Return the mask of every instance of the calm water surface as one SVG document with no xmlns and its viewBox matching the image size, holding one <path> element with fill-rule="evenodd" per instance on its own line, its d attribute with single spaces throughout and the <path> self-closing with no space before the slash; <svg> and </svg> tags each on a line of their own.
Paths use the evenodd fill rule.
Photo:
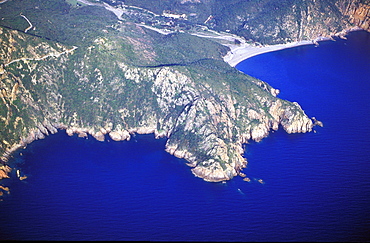
<svg viewBox="0 0 370 243">
<path fill-rule="evenodd" d="M 209 183 L 194 177 L 184 162 L 164 152 L 165 139 L 155 140 L 152 135 L 138 135 L 128 142 L 99 142 L 90 137 L 86 139 L 67 136 L 63 131 L 33 143 L 16 158 L 19 168 L 29 177 L 23 181 L 7 179 L 3 182 L 11 186 L 11 192 L 0 204 L 1 223 L 0 238 L 15 240 L 110 240 L 203 241 L 370 241 L 370 127 L 370 33 L 354 32 L 345 40 L 322 42 L 318 47 L 306 46 L 263 54 L 244 61 L 237 66 L 239 70 L 268 82 L 272 86 L 281 90 L 280 98 L 298 102 L 310 117 L 314 116 L 324 123 L 324 127 L 315 127 L 315 131 L 307 134 L 287 134 L 280 129 L 259 143 L 252 143 L 247 146 L 245 155 L 249 162 L 248 167 L 244 171 L 253 181 L 248 183 L 237 177 L 226 183 Z M 257 183 L 261 177 L 266 184 Z"/>
</svg>

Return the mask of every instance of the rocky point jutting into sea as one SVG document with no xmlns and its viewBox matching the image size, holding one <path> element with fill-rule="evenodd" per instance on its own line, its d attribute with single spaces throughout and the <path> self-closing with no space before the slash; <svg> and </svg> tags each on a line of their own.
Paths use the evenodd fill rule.
<svg viewBox="0 0 370 243">
<path fill-rule="evenodd" d="M 307 116 L 298 103 L 277 98 L 278 91 L 265 82 L 241 73 L 226 63 L 223 58 L 230 51 L 230 47 L 240 46 L 240 40 L 253 45 L 282 44 L 300 40 L 312 40 L 318 37 L 330 37 L 354 27 L 369 29 L 369 1 L 297 1 L 289 6 L 279 5 L 279 1 L 263 1 L 265 9 L 275 5 L 277 11 L 267 14 L 263 9 L 249 8 L 234 12 L 243 20 L 244 32 L 236 28 L 242 23 L 234 23 L 229 16 L 217 19 L 217 12 L 214 18 L 195 13 L 194 18 L 181 19 L 177 14 L 162 16 L 162 9 L 156 9 L 150 4 L 144 10 L 139 1 L 125 1 L 126 5 L 114 6 L 121 9 L 123 14 L 119 19 L 112 12 L 113 6 L 108 7 L 66 2 L 62 0 L 52 0 L 42 4 L 29 0 L 22 1 L 22 6 L 17 5 L 17 0 L 1 3 L 0 36 L 1 40 L 0 53 L 1 96 L 0 109 L 0 150 L 1 156 L 0 178 L 6 178 L 10 170 L 8 163 L 12 153 L 33 141 L 62 130 L 83 137 L 90 135 L 102 142 L 109 136 L 114 141 L 129 140 L 133 133 L 144 134 L 154 133 L 156 138 L 167 137 L 166 151 L 187 161 L 194 175 L 212 182 L 228 180 L 239 174 L 247 165 L 242 145 L 252 140 L 259 141 L 268 135 L 270 131 L 281 127 L 288 133 L 303 133 L 311 131 L 318 121 Z M 204 1 L 182 1 L 183 16 L 189 16 L 188 6 L 210 7 Z M 200 37 L 200 31 L 211 33 L 222 33 L 223 38 Z M 26 17 L 34 28 L 29 29 L 29 24 L 20 14 Z M 230 36 L 234 38 L 231 42 L 224 42 Z M 265 18 L 257 18 L 258 14 L 264 14 Z"/>
</svg>

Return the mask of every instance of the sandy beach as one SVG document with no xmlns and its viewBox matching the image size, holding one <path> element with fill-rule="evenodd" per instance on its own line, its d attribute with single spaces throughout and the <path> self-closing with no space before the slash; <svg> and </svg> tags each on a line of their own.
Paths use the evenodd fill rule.
<svg viewBox="0 0 370 243">
<path fill-rule="evenodd" d="M 318 44 L 318 41 L 326 40 L 330 40 L 330 38 L 323 37 L 312 40 L 305 40 L 288 43 L 284 44 L 270 45 L 261 45 L 251 44 L 247 43 L 244 38 L 230 33 L 213 31 L 208 29 L 208 28 L 198 32 L 188 33 L 199 37 L 212 39 L 221 44 L 226 46 L 230 48 L 230 50 L 223 58 L 230 66 L 235 67 L 239 63 L 244 60 L 257 55 L 265 53 L 294 47 L 304 45 L 311 45 Z M 236 44 L 237 41 L 240 44 Z"/>
<path fill-rule="evenodd" d="M 314 45 L 316 41 L 298 41 L 300 42 L 295 42 L 284 44 L 271 45 L 261 46 L 256 46 L 245 43 L 242 44 L 238 46 L 234 45 L 229 45 L 231 51 L 228 52 L 224 57 L 224 61 L 228 63 L 230 66 L 234 67 L 239 63 L 244 60 L 257 55 L 265 53 L 294 47 L 304 45 Z"/>
<path fill-rule="evenodd" d="M 224 61 L 228 63 L 230 66 L 235 67 L 239 63 L 244 60 L 257 55 L 269 52 L 295 47 L 303 45 L 319 45 L 319 42 L 322 41 L 334 40 L 333 38 L 334 36 L 339 37 L 345 39 L 347 34 L 353 31 L 359 31 L 363 29 L 356 27 L 351 27 L 353 28 L 346 29 L 339 32 L 330 37 L 324 37 L 326 36 L 319 37 L 313 40 L 305 40 L 283 44 L 272 45 L 258 46 L 253 45 L 243 42 L 239 45 L 233 44 L 229 44 L 225 45 L 231 49 L 224 57 Z"/>
<path fill-rule="evenodd" d="M 204 26 L 200 26 L 201 31 L 191 32 L 186 32 L 189 34 L 204 38 L 207 38 L 215 40 L 221 44 L 229 47 L 230 51 L 223 57 L 224 61 L 228 63 L 230 66 L 235 67 L 239 63 L 244 60 L 257 55 L 269 52 L 276 51 L 284 49 L 291 48 L 303 45 L 318 45 L 319 41 L 333 40 L 332 37 L 319 37 L 314 40 L 305 40 L 288 43 L 284 44 L 270 45 L 263 45 L 259 46 L 254 44 L 248 44 L 244 38 L 231 33 L 223 32 L 219 32 L 211 30 Z M 118 19 L 122 20 L 121 16 L 125 11 L 124 9 L 116 8 L 104 2 L 103 4 L 87 1 L 89 0 L 76 0 L 79 2 L 89 5 L 101 6 L 108 10 L 113 12 L 117 17 Z M 158 32 L 164 35 L 176 32 L 171 30 L 161 29 L 150 26 L 143 24 L 138 24 L 139 26 L 147 28 Z M 351 31 L 362 30 L 358 27 L 354 27 L 349 29 L 342 31 L 334 35 L 343 38 Z M 5 2 L 8 0 L 0 0 L 0 4 Z M 145 9 L 134 7 L 144 11 Z M 235 44 L 237 40 L 240 44 Z M 156 15 L 155 13 L 151 12 L 151 14 Z"/>
</svg>

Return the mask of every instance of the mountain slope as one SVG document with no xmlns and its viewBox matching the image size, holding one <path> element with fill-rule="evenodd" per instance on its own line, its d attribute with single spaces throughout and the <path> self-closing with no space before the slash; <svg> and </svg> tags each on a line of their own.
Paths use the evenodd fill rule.
<svg viewBox="0 0 370 243">
<path fill-rule="evenodd" d="M 143 134 L 154 133 L 156 137 L 167 137 L 166 151 L 187 161 L 194 175 L 213 182 L 228 180 L 239 174 L 240 170 L 246 166 L 242 145 L 250 140 L 259 141 L 280 126 L 289 133 L 310 132 L 314 124 L 297 103 L 276 98 L 278 91 L 262 81 L 241 73 L 224 62 L 223 57 L 230 49 L 207 39 L 180 32 L 161 34 L 145 27 L 129 18 L 118 20 L 113 13 L 100 6 L 89 6 L 60 0 L 40 1 L 23 0 L 21 6 L 10 0 L 2 4 L 0 11 L 4 16 L 0 22 L 0 76 L 1 80 L 0 87 L 0 148 L 1 160 L 4 165 L 0 168 L 2 177 L 6 177 L 6 164 L 14 151 L 61 129 L 65 129 L 69 135 L 76 133 L 83 138 L 89 134 L 102 141 L 109 137 L 113 140 L 128 140 L 135 133 Z M 183 1 L 183 4 L 197 4 L 197 1 Z M 342 11 L 360 11 L 349 7 Z M 32 23 L 31 28 L 26 18 Z"/>
</svg>

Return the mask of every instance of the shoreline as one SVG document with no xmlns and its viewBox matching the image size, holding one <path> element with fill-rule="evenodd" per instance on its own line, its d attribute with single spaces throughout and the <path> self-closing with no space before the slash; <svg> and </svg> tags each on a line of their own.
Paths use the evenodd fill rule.
<svg viewBox="0 0 370 243">
<path fill-rule="evenodd" d="M 224 61 L 230 65 L 230 66 L 234 67 L 241 62 L 251 57 L 265 53 L 281 50 L 295 47 L 305 45 L 313 45 L 318 44 L 313 40 L 311 41 L 303 41 L 295 42 L 284 44 L 271 45 L 261 46 L 256 46 L 249 44 L 243 44 L 239 46 L 234 46 L 236 45 L 229 46 L 231 50 L 223 57 Z M 330 40 L 330 38 L 326 39 L 324 40 Z"/>
<path fill-rule="evenodd" d="M 250 44 L 246 43 L 245 38 L 229 33 L 225 33 L 226 35 L 220 35 L 221 33 L 207 29 L 208 31 L 213 32 L 216 36 L 198 33 L 187 33 L 203 38 L 208 38 L 219 39 L 228 41 L 233 42 L 237 40 L 240 41 L 240 44 L 233 44 L 231 43 L 227 44 L 223 43 L 222 45 L 229 47 L 230 51 L 222 59 L 232 67 L 236 67 L 239 63 L 245 60 L 254 56 L 270 52 L 291 48 L 300 46 L 305 45 L 319 45 L 318 41 L 325 41 L 332 40 L 334 41 L 333 37 L 338 37 L 346 40 L 346 35 L 350 32 L 354 31 L 363 30 L 363 29 L 357 26 L 353 27 L 348 29 L 345 29 L 337 33 L 327 36 L 320 36 L 315 39 L 311 40 L 302 40 L 283 44 L 269 45 L 262 45 L 256 46 L 256 43 Z M 103 7 L 107 10 L 113 12 L 119 20 L 123 20 L 121 16 L 125 11 L 124 9 L 116 8 L 104 2 L 102 4 L 98 3 L 94 3 L 87 0 L 76 0 L 79 2 L 87 5 L 91 5 Z M 156 31 L 161 34 L 166 35 L 174 32 L 160 29 L 150 26 L 143 24 L 139 24 L 137 25 L 143 27 Z M 3 0 L 1 3 L 8 1 L 9 0 Z M 30 26 L 29 29 L 33 25 L 29 22 Z M 155 13 L 152 14 L 156 15 Z"/>
<path fill-rule="evenodd" d="M 285 44 L 267 45 L 256 46 L 251 44 L 243 43 L 239 45 L 233 44 L 225 45 L 230 48 L 230 51 L 223 57 L 224 61 L 230 65 L 230 66 L 234 67 L 243 61 L 254 56 L 270 52 L 291 48 L 300 46 L 305 45 L 319 45 L 319 41 L 328 41 L 330 40 L 335 41 L 334 37 L 338 37 L 346 40 L 346 35 L 354 31 L 359 31 L 363 30 L 362 28 L 355 26 L 357 27 L 350 28 L 342 31 L 331 36 L 325 37 L 319 37 L 313 40 L 305 40 L 288 43 Z"/>
</svg>

